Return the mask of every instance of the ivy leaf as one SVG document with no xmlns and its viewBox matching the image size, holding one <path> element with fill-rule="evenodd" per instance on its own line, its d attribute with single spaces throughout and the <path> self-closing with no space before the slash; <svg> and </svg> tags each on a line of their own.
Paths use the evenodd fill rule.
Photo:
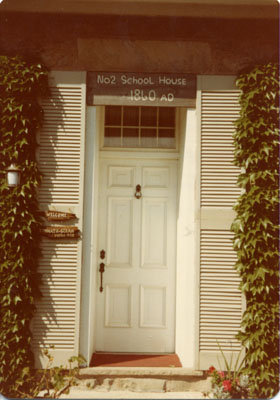
<svg viewBox="0 0 280 400">
<path fill-rule="evenodd" d="M 246 309 L 243 315 L 238 338 L 247 349 L 245 373 L 249 375 L 253 398 L 266 398 L 275 396 L 278 391 L 279 385 L 278 360 L 279 327 L 279 298 L 278 294 L 279 278 L 279 271 L 278 267 L 279 253 L 278 243 L 279 235 L 279 114 L 278 110 L 279 86 L 279 68 L 278 64 L 269 63 L 255 68 L 245 74 L 240 75 L 237 80 L 237 85 L 241 91 L 240 100 L 241 111 L 240 116 L 235 124 L 236 130 L 233 136 L 235 149 L 234 154 L 234 164 L 240 168 L 245 168 L 239 178 L 238 183 L 240 187 L 245 189 L 245 193 L 241 195 L 234 208 L 236 216 L 231 228 L 234 233 L 233 245 L 237 255 L 236 269 L 241 279 L 240 288 L 246 297 Z"/>
</svg>

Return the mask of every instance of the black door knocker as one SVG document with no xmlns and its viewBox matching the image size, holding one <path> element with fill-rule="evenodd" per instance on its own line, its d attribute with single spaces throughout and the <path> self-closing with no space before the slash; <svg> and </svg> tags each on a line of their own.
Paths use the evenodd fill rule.
<svg viewBox="0 0 280 400">
<path fill-rule="evenodd" d="M 141 189 L 141 185 L 138 184 L 136 187 L 135 197 L 136 199 L 140 199 L 142 196 Z"/>
</svg>

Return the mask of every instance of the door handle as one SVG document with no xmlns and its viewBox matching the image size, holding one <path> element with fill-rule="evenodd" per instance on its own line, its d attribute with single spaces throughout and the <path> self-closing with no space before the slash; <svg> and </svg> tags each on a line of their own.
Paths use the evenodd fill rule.
<svg viewBox="0 0 280 400">
<path fill-rule="evenodd" d="M 135 197 L 136 199 L 140 199 L 142 196 L 141 189 L 141 185 L 138 184 L 136 187 Z"/>
<path fill-rule="evenodd" d="M 103 274 L 105 270 L 105 265 L 104 263 L 100 263 L 100 269 L 99 267 L 100 277 L 100 289 L 99 287 L 100 292 L 103 292 Z"/>
<path fill-rule="evenodd" d="M 99 287 L 100 292 L 103 292 L 103 274 L 105 271 L 105 265 L 102 261 L 99 266 L 100 278 L 100 289 Z M 104 260 L 105 258 L 106 253 L 105 250 L 101 250 L 100 252 L 100 256 L 101 260 Z"/>
</svg>

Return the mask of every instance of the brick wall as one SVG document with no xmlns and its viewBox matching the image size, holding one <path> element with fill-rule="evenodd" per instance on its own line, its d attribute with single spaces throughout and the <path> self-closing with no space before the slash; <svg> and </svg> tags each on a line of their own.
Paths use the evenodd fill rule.
<svg viewBox="0 0 280 400">
<path fill-rule="evenodd" d="M 278 20 L 250 20 L 208 19 L 177 17 L 172 18 L 164 17 L 94 16 L 34 14 L 20 13 L 1 13 L 0 20 L 0 53 L 17 54 L 28 54 L 32 56 L 40 56 L 43 61 L 50 69 L 63 70 L 89 70 L 165 72 L 178 72 L 204 74 L 235 74 L 248 65 L 259 63 L 278 58 Z"/>
</svg>

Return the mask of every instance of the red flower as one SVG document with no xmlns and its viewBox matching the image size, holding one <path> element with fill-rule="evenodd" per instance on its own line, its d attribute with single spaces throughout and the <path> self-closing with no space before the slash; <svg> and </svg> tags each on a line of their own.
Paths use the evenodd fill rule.
<svg viewBox="0 0 280 400">
<path fill-rule="evenodd" d="M 230 391 L 232 387 L 231 382 L 230 380 L 225 380 L 221 383 L 223 383 L 224 390 L 231 392 Z"/>
<path fill-rule="evenodd" d="M 208 369 L 207 373 L 208 371 L 208 374 L 211 374 L 216 370 L 214 366 L 212 366 Z"/>
<path fill-rule="evenodd" d="M 224 378 L 225 377 L 225 373 L 223 371 L 219 371 L 218 373 L 221 378 Z"/>
</svg>

